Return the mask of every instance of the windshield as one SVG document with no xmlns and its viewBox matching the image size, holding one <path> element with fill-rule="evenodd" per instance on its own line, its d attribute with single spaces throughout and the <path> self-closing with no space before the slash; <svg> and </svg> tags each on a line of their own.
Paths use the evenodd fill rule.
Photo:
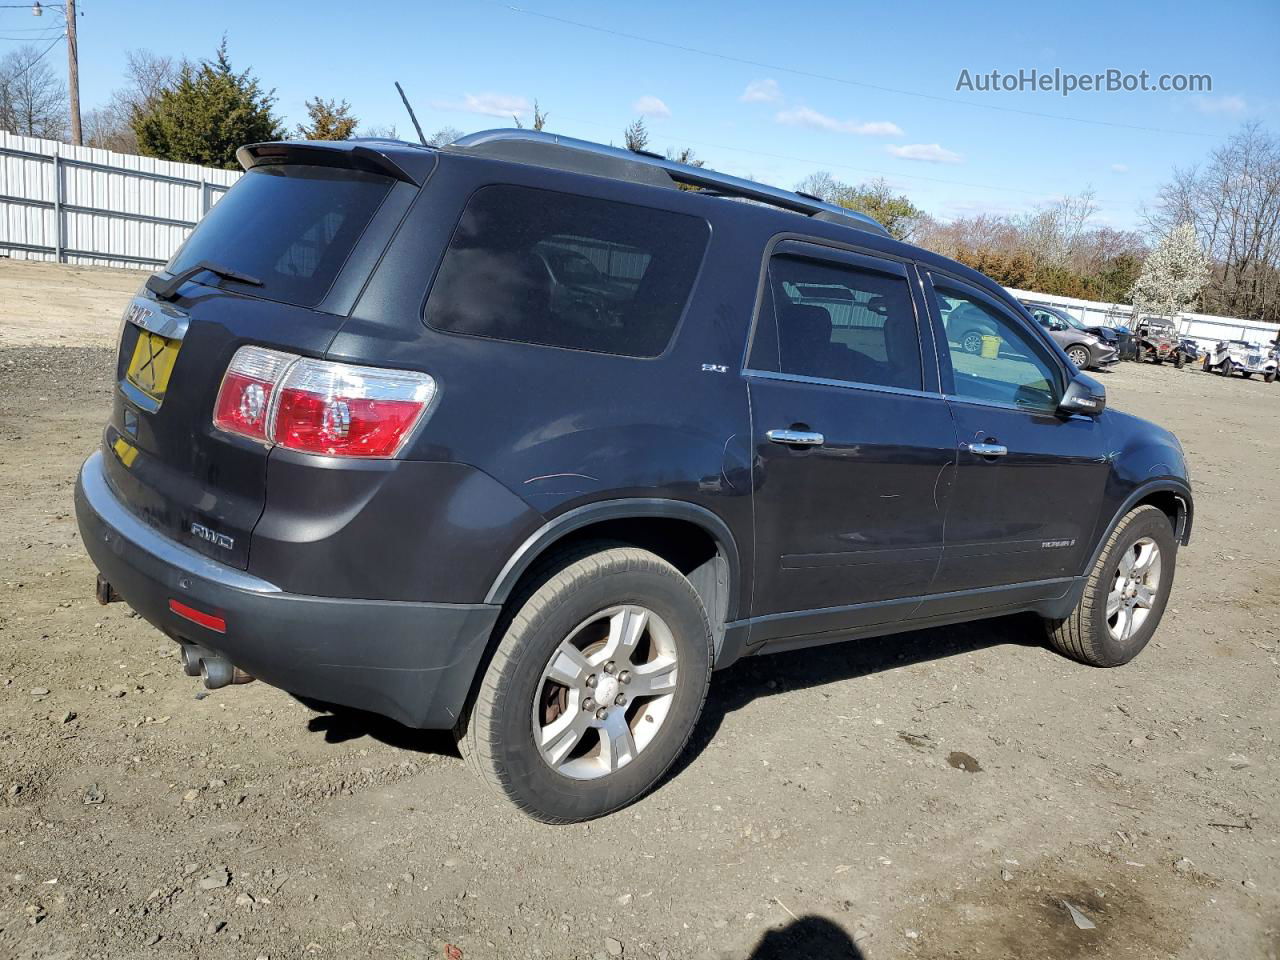
<svg viewBox="0 0 1280 960">
<path fill-rule="evenodd" d="M 254 296 L 309 307 L 320 303 L 393 183 L 386 177 L 346 169 L 300 165 L 279 165 L 251 168 L 209 212 L 166 267 L 171 274 L 179 272 L 205 259 L 263 281 L 261 287 L 242 287 L 226 279 L 223 284 Z"/>
</svg>

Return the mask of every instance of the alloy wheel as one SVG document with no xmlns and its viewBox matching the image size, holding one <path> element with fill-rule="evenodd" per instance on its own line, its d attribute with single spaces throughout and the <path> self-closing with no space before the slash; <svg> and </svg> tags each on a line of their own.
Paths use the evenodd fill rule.
<svg viewBox="0 0 1280 960">
<path fill-rule="evenodd" d="M 532 703 L 533 738 L 543 760 L 557 772 L 572 779 L 587 780 L 609 775 L 631 762 L 652 743 L 668 716 L 677 686 L 678 656 L 675 638 L 665 621 L 650 609 L 628 603 L 604 609 L 573 629 L 554 651 L 544 669 Z"/>
<path fill-rule="evenodd" d="M 1107 598 L 1106 612 L 1108 629 L 1115 640 L 1128 641 L 1142 626 L 1150 615 L 1159 595 L 1162 567 L 1160 548 L 1151 537 L 1141 537 L 1121 557 L 1112 581 L 1112 586 Z"/>
</svg>

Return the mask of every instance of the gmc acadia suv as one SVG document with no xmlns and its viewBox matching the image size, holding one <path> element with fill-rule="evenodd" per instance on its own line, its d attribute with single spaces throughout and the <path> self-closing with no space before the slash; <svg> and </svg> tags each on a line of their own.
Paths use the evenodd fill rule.
<svg viewBox="0 0 1280 960">
<path fill-rule="evenodd" d="M 874 220 L 794 193 L 645 155 L 528 131 L 490 131 L 437 150 L 393 141 L 262 143 L 239 151 L 245 174 L 125 311 L 113 407 L 100 449 L 85 462 L 76 489 L 77 518 L 105 602 L 120 598 L 181 645 L 184 667 L 213 687 L 258 677 L 309 702 L 374 710 L 410 726 L 454 730 L 462 752 L 491 786 L 541 821 L 574 822 L 614 811 L 651 789 L 688 742 L 714 673 L 743 657 L 1031 610 L 1045 618 L 1052 646 L 1089 665 L 1122 665 L 1148 644 L 1169 599 L 1178 546 L 1189 539 L 1194 505 L 1182 449 L 1170 432 L 1105 407 L 1104 394 L 998 284 L 954 262 L 890 238 Z M 946 318 L 959 312 L 982 315 L 987 338 L 976 354 L 950 338 Z"/>
</svg>

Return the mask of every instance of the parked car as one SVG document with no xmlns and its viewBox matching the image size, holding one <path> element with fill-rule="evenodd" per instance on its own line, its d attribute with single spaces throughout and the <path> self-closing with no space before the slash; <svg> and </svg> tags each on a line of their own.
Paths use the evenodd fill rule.
<svg viewBox="0 0 1280 960">
<path fill-rule="evenodd" d="M 1183 351 L 1181 338 L 1172 322 L 1166 318 L 1145 317 L 1140 319 L 1135 336 L 1137 347 L 1137 360 L 1142 361 L 1151 361 L 1157 364 L 1172 362 L 1179 370 L 1186 364 L 1187 356 Z"/>
<path fill-rule="evenodd" d="M 1075 329 L 1090 333 L 1114 346 L 1118 344 L 1122 336 L 1131 332 L 1127 326 L 1121 325 L 1115 326 L 1108 324 L 1086 324 L 1064 308 L 1056 305 L 1027 300 L 1022 300 L 1023 305 L 1035 316 L 1035 311 L 1039 310 Z"/>
<path fill-rule="evenodd" d="M 1273 382 L 1277 375 L 1277 361 L 1275 353 L 1262 344 L 1241 340 L 1225 340 L 1217 342 L 1215 346 L 1205 354 L 1203 363 L 1205 372 L 1214 371 L 1227 377 L 1237 372 L 1247 379 L 1252 377 L 1255 373 L 1260 374 L 1267 383 Z"/>
<path fill-rule="evenodd" d="M 1106 328 L 1086 328 L 1082 323 L 1066 311 L 1046 305 L 1022 302 L 1031 315 L 1065 351 L 1076 367 L 1082 370 L 1099 368 L 1115 364 L 1120 359 L 1117 345 L 1118 335 Z M 1109 330 L 1105 335 L 1103 329 Z"/>
<path fill-rule="evenodd" d="M 1201 358 L 1201 349 L 1197 340 L 1183 335 L 1180 339 L 1181 350 L 1186 362 L 1193 362 Z"/>
<path fill-rule="evenodd" d="M 1179 546 L 1190 539 L 1194 503 L 1181 444 L 1167 430 L 1107 407 L 1104 387 L 1084 374 L 1001 286 L 958 263 L 893 239 L 873 220 L 807 197 L 673 161 L 530 131 L 490 131 L 439 149 L 381 140 L 255 144 L 237 153 L 246 172 L 126 308 L 103 442 L 81 468 L 74 499 L 82 540 L 99 571 L 99 600 L 122 599 L 180 645 L 183 667 L 213 689 L 257 677 L 319 707 L 373 710 L 413 727 L 452 730 L 464 755 L 490 786 L 536 819 L 575 822 L 615 810 L 651 790 L 686 746 L 716 671 L 744 657 L 1019 612 L 1039 614 L 1053 648 L 1096 667 L 1125 664 L 1151 640 L 1170 596 Z M 946 328 L 970 310 L 987 318 L 987 348 L 973 355 Z M 548 247 L 582 258 L 549 266 Z"/>
</svg>

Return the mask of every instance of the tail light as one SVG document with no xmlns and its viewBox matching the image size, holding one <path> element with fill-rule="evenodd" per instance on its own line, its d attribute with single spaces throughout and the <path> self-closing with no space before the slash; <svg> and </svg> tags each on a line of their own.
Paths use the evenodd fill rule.
<svg viewBox="0 0 1280 960">
<path fill-rule="evenodd" d="M 298 358 L 289 354 L 257 347 L 242 347 L 236 352 L 224 376 L 215 405 L 213 423 L 218 429 L 264 442 L 269 441 L 269 417 L 278 382 L 288 368 Z"/>
<path fill-rule="evenodd" d="M 215 404 L 214 424 L 218 429 L 299 451 L 336 456 L 380 458 L 394 457 L 427 411 L 437 391 L 435 380 L 425 373 L 359 366 L 302 358 L 257 347 L 239 348 L 225 375 Z"/>
</svg>

